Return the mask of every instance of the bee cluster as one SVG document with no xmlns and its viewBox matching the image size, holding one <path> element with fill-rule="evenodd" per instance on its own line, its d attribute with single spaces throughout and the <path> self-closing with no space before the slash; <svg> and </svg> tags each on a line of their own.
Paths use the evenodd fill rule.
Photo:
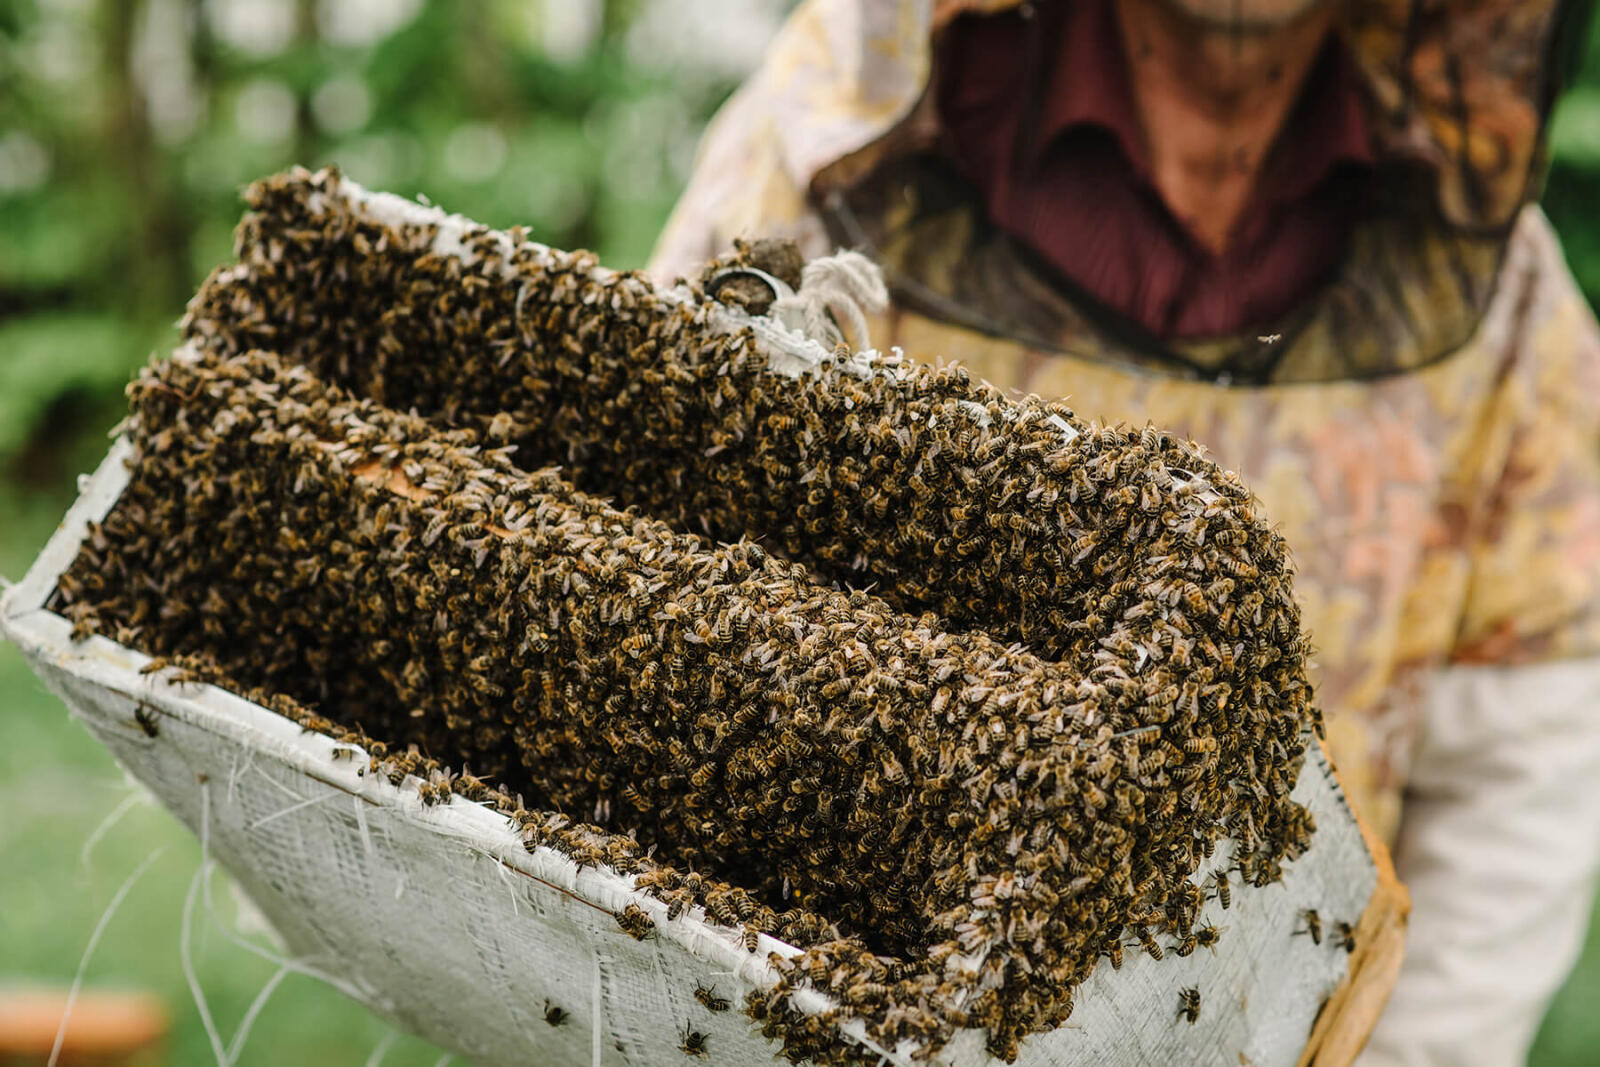
<svg viewBox="0 0 1600 1067">
<path fill-rule="evenodd" d="M 379 217 L 329 172 L 292 172 L 252 186 L 234 265 L 214 273 L 190 305 L 181 356 L 150 366 L 130 388 L 135 464 L 127 490 L 60 583 L 60 603 L 82 633 L 101 631 L 366 749 L 392 781 L 416 774 L 429 801 L 463 794 L 513 815 L 530 841 L 630 873 L 676 915 L 687 908 L 804 950 L 774 961 L 782 980 L 745 1006 L 793 1057 L 851 1063 L 861 1049 L 839 1039 L 838 1020 L 858 1017 L 883 1048 L 908 1040 L 927 1056 L 963 1027 L 984 1027 L 991 1052 L 1013 1059 L 1021 1037 L 1065 1020 L 1076 988 L 1102 957 L 1216 943 L 1216 928 L 1195 928 L 1212 880 L 1270 884 L 1311 839 L 1311 816 L 1289 798 L 1316 714 L 1285 550 L 1237 480 L 1167 434 L 1085 424 L 1059 403 L 1009 400 L 958 370 L 840 351 L 797 374 L 781 373 L 754 334 L 696 286 L 660 294 L 644 279 L 480 227 Z M 793 992 L 809 984 L 839 1004 L 820 1016 L 795 1010 Z M 1221 838 L 1232 840 L 1233 871 L 1201 871 Z M 642 911 L 617 918 L 637 938 L 654 932 Z"/>
</svg>

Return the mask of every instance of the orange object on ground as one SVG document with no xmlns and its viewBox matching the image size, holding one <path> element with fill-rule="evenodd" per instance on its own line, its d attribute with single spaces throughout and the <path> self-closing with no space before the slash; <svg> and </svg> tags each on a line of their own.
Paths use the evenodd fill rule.
<svg viewBox="0 0 1600 1067">
<path fill-rule="evenodd" d="M 59 1067 L 158 1065 L 165 1062 L 165 1040 L 171 1028 L 171 1016 L 163 1000 L 150 994 L 135 992 L 81 991 L 73 1005 L 57 1062 Z M 52 988 L 0 989 L 0 1067 L 45 1064 L 49 1059 L 68 1001 L 68 990 Z"/>
</svg>

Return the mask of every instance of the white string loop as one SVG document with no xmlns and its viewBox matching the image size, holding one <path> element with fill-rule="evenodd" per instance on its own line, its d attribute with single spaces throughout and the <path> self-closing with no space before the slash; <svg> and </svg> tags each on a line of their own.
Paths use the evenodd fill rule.
<svg viewBox="0 0 1600 1067">
<path fill-rule="evenodd" d="M 880 312 L 888 308 L 889 296 L 879 266 L 860 252 L 842 251 L 833 255 L 812 260 L 803 268 L 801 288 L 791 295 L 780 295 L 768 313 L 789 327 L 830 348 L 845 340 L 841 326 L 848 330 L 849 340 L 859 350 L 869 347 L 867 314 Z"/>
</svg>

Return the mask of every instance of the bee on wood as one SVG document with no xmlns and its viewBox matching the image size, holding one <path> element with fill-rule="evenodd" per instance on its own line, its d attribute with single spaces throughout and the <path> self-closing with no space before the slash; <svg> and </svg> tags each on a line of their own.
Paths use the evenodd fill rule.
<svg viewBox="0 0 1600 1067">
<path fill-rule="evenodd" d="M 157 712 L 142 702 L 137 704 L 134 713 L 134 720 L 144 734 L 149 738 L 159 737 L 160 729 Z"/>
<path fill-rule="evenodd" d="M 686 1021 L 685 1027 L 680 1033 L 682 1039 L 680 1048 L 686 1055 L 704 1058 L 708 1056 L 707 1036 L 693 1029 L 691 1021 Z"/>
<path fill-rule="evenodd" d="M 1336 938 L 1334 943 L 1349 953 L 1353 953 L 1356 946 L 1355 929 L 1350 923 L 1343 921 L 1336 921 L 1335 926 Z"/>
<path fill-rule="evenodd" d="M 569 1019 L 569 1013 L 559 1006 L 552 1004 L 548 999 L 544 1003 L 544 1021 L 551 1027 L 563 1026 Z"/>
<path fill-rule="evenodd" d="M 1221 868 L 1214 873 L 1215 889 L 1215 897 L 1225 911 L 1231 907 L 1231 889 L 1227 872 Z"/>
<path fill-rule="evenodd" d="M 1180 993 L 1180 1001 L 1177 1016 L 1184 1019 L 1191 1025 L 1195 1024 L 1199 1018 L 1201 1006 L 1201 997 L 1197 987 L 1186 987 Z"/>
<path fill-rule="evenodd" d="M 1155 960 L 1162 960 L 1164 952 L 1152 933 L 1147 929 L 1141 929 L 1137 936 L 1144 950 Z"/>
<path fill-rule="evenodd" d="M 707 1010 L 715 1012 L 722 1012 L 729 1009 L 730 1003 L 727 999 L 716 995 L 714 988 L 708 988 L 702 985 L 697 985 L 695 992 L 695 997 Z"/>
<path fill-rule="evenodd" d="M 623 931 L 636 940 L 642 941 L 655 935 L 656 927 L 654 922 L 645 911 L 636 904 L 628 904 L 621 912 L 615 913 L 616 921 Z"/>
<path fill-rule="evenodd" d="M 705 907 L 708 914 L 715 922 L 725 926 L 735 926 L 739 920 L 738 913 L 727 893 L 718 893 L 713 896 L 709 896 L 705 902 Z"/>
</svg>

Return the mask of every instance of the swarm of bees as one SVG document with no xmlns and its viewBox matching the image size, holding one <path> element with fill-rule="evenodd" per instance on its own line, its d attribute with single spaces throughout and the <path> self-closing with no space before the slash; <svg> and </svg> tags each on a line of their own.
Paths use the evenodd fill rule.
<svg viewBox="0 0 1600 1067">
<path fill-rule="evenodd" d="M 1236 860 L 1215 882 L 1225 908 L 1228 873 L 1265 886 L 1310 843 L 1312 818 L 1289 798 L 1311 730 L 1319 729 L 1286 552 L 1238 480 L 1168 434 L 1086 424 L 1059 403 L 1008 400 L 960 370 L 841 350 L 796 378 L 774 370 L 755 335 L 695 286 L 659 294 L 647 280 L 479 227 L 440 243 L 439 223 L 385 222 L 342 193 L 338 173 L 294 171 L 253 185 L 234 264 L 213 274 L 190 304 L 181 356 L 149 366 L 130 388 L 135 460 L 128 488 L 59 584 L 58 605 L 81 633 L 102 632 L 369 752 L 373 774 L 422 780 L 428 804 L 467 794 L 512 816 L 528 843 L 631 874 L 676 917 L 690 906 L 742 931 L 752 952 L 763 932 L 805 950 L 772 960 L 783 978 L 745 1006 L 790 1055 L 829 1065 L 859 1058 L 836 1024 L 854 1016 L 884 1048 L 909 1040 L 929 1056 L 962 1027 L 984 1027 L 993 1054 L 1014 1059 L 1021 1038 L 1067 1019 L 1075 989 L 1103 956 L 1213 946 L 1221 931 L 1194 925 L 1207 895 L 1192 879 L 1225 836 Z M 832 995 L 837 1011 L 808 1016 L 791 1003 L 807 984 Z M 618 918 L 633 936 L 649 936 L 644 912 Z M 704 1037 L 685 1029 L 684 1051 L 703 1055 Z"/>
</svg>

